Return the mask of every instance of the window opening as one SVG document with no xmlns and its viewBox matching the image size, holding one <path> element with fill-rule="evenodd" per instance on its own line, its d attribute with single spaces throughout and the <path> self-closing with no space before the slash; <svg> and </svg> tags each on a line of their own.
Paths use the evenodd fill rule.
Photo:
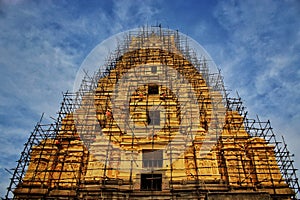
<svg viewBox="0 0 300 200">
<path fill-rule="evenodd" d="M 159 94 L 159 86 L 154 84 L 155 85 L 148 85 L 148 94 L 150 95 Z"/>
<path fill-rule="evenodd" d="M 160 112 L 159 110 L 155 110 L 153 111 L 149 111 L 147 117 L 148 126 L 149 125 L 160 125 Z"/>
<path fill-rule="evenodd" d="M 163 152 L 162 150 L 152 149 L 150 150 L 144 150 L 142 151 L 143 155 L 143 168 L 157 168 L 162 167 L 163 163 Z"/>
<path fill-rule="evenodd" d="M 162 174 L 141 174 L 141 190 L 154 191 L 161 191 L 162 189 Z"/>
<path fill-rule="evenodd" d="M 151 73 L 156 74 L 157 72 L 157 66 L 151 66 Z"/>
</svg>

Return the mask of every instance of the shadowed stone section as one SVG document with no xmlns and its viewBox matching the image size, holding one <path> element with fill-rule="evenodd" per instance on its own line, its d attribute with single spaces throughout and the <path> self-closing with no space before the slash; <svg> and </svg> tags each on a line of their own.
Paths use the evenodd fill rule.
<svg viewBox="0 0 300 200">
<path fill-rule="evenodd" d="M 244 192 L 238 192 L 220 193 L 208 194 L 207 196 L 207 200 L 272 200 L 271 196 L 269 194 L 265 193 L 248 192 L 246 191 Z"/>
</svg>

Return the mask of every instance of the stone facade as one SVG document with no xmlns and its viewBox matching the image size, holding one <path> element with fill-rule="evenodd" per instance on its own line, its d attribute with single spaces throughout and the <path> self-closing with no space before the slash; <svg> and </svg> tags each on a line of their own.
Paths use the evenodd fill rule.
<svg viewBox="0 0 300 200">
<path fill-rule="evenodd" d="M 176 43 L 176 35 L 160 37 L 154 33 L 144 37 L 131 37 L 127 52 L 117 58 L 109 73 L 98 80 L 97 88 L 83 96 L 81 106 L 65 116 L 55 138 L 48 138 L 35 145 L 31 151 L 30 163 L 24 178 L 14 192 L 16 198 L 65 199 L 215 199 L 288 199 L 295 193 L 285 182 L 279 169 L 274 152 L 274 147 L 262 138 L 250 136 L 244 126 L 244 119 L 237 111 L 228 109 L 222 102 L 222 94 L 213 90 L 203 75 L 181 51 Z M 213 117 L 219 113 L 219 117 Z"/>
</svg>

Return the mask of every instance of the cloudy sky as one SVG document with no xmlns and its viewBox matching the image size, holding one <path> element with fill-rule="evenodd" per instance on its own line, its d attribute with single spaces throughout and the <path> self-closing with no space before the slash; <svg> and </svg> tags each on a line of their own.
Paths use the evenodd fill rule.
<svg viewBox="0 0 300 200">
<path fill-rule="evenodd" d="M 0 0 L 0 163 L 0 197 L 4 197 L 11 175 L 4 169 L 10 169 L 16 166 L 16 162 L 23 147 L 40 116 L 45 112 L 45 121 L 51 121 L 50 116 L 55 118 L 61 102 L 63 92 L 72 91 L 74 80 L 83 60 L 96 45 L 107 38 L 122 31 L 147 25 L 162 24 L 163 27 L 178 30 L 194 39 L 204 47 L 221 70 L 226 86 L 230 91 L 231 96 L 235 96 L 236 90 L 242 98 L 251 117 L 259 116 L 262 120 L 270 120 L 275 132 L 279 137 L 284 136 L 291 152 L 295 154 L 295 166 L 300 168 L 300 69 L 300 1 L 285 0 L 277 1 L 259 0 L 237 1 L 161 0 L 93 0 L 86 1 L 74 0 L 35 1 L 17 0 Z"/>
</svg>

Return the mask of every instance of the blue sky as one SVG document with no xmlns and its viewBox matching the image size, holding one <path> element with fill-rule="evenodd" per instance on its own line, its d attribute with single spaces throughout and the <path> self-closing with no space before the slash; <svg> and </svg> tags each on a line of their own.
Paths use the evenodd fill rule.
<svg viewBox="0 0 300 200">
<path fill-rule="evenodd" d="M 236 90 L 242 98 L 251 118 L 258 115 L 263 120 L 269 119 L 278 137 L 284 136 L 291 152 L 295 154 L 295 166 L 300 169 L 300 104 L 300 1 L 284 0 L 280 1 L 256 0 L 236 1 L 162 0 L 104 0 L 100 1 L 60 0 L 52 1 L 0 0 L 0 163 L 0 197 L 4 196 L 8 185 L 10 176 L 5 170 L 15 167 L 23 146 L 43 112 L 46 120 L 51 121 L 50 117 L 55 117 L 60 105 L 63 92 L 72 91 L 74 80 L 83 60 L 96 45 L 107 38 L 117 33 L 146 25 L 162 24 L 163 27 L 178 30 L 199 42 L 206 50 L 220 69 L 225 81 L 226 88 L 231 90 L 231 96 L 235 96 Z"/>
</svg>

